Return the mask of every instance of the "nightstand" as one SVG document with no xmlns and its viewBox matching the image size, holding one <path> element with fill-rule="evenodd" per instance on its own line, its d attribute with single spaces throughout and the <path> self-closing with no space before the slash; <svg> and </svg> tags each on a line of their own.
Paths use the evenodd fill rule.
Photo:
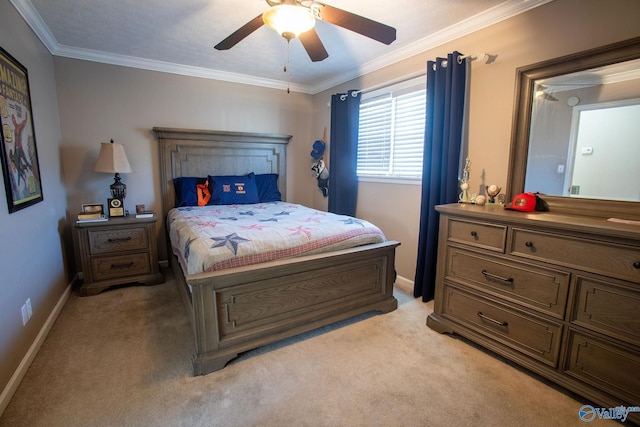
<svg viewBox="0 0 640 427">
<path fill-rule="evenodd" d="M 112 286 L 131 283 L 139 283 L 149 285 L 162 283 L 164 279 L 159 267 L 157 251 L 157 241 L 155 231 L 156 216 L 149 218 L 136 218 L 134 214 L 120 218 L 111 218 L 103 222 L 86 222 L 76 223 L 75 229 L 83 274 L 83 283 L 79 290 L 80 296 L 95 295 Z"/>
</svg>

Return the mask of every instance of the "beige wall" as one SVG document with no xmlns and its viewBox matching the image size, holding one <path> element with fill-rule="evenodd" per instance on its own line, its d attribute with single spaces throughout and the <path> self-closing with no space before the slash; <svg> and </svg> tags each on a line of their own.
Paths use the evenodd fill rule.
<svg viewBox="0 0 640 427">
<path fill-rule="evenodd" d="M 77 213 L 83 203 L 97 202 L 106 204 L 113 175 L 92 172 L 102 142 L 108 142 L 110 138 L 123 144 L 134 173 L 122 175 L 122 180 L 127 186 L 126 207 L 132 211 L 136 204 L 144 204 L 159 213 L 161 206 L 158 148 L 152 130 L 153 126 L 183 128 L 274 133 L 294 135 L 288 147 L 287 194 L 289 201 L 312 205 L 315 181 L 309 169 L 312 138 L 309 128 L 313 120 L 312 104 L 310 95 L 229 83 L 55 57 L 56 77 L 62 133 L 62 159 L 70 219 Z M 166 259 L 163 228 L 159 223 L 157 227 L 160 240 L 160 259 Z"/>
<path fill-rule="evenodd" d="M 318 122 L 329 123 L 330 112 L 326 106 L 332 93 L 343 92 L 348 89 L 367 89 L 395 79 L 424 71 L 427 61 L 456 50 L 464 54 L 484 52 L 498 56 L 492 64 L 472 63 L 471 78 L 469 125 L 469 157 L 471 161 L 471 187 L 476 193 L 485 185 L 496 184 L 506 189 L 516 71 L 518 67 L 634 37 L 640 36 L 640 2 L 633 0 L 556 0 L 548 4 L 430 50 L 383 69 L 314 96 Z M 381 184 L 364 182 L 359 185 L 359 194 L 356 215 L 374 221 L 392 239 L 401 241 L 396 266 L 399 276 L 413 282 L 415 272 L 420 208 L 420 186 Z"/>
<path fill-rule="evenodd" d="M 3 185 L 0 190 L 0 324 L 0 414 L 3 410 L 6 396 L 10 397 L 10 391 L 7 387 L 13 374 L 37 336 L 69 282 L 65 269 L 64 244 L 61 235 L 64 231 L 66 198 L 61 179 L 60 154 L 60 133 L 52 58 L 8 1 L 0 3 L 0 46 L 27 68 L 29 78 L 33 117 L 44 201 L 9 215 Z M 22 326 L 21 307 L 29 297 L 32 301 L 33 316 L 26 325 Z"/>
</svg>

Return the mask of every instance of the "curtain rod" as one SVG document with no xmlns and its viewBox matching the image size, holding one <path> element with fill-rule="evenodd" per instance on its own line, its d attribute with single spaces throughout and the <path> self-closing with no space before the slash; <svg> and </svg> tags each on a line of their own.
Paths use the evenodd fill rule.
<svg viewBox="0 0 640 427">
<path fill-rule="evenodd" d="M 394 80 L 377 85 L 373 86 L 369 88 L 358 91 L 355 92 L 360 93 L 367 93 L 372 92 L 385 87 L 394 85 L 402 83 L 416 78 L 425 76 L 427 72 L 417 72 Z"/>
<path fill-rule="evenodd" d="M 427 72 L 420 72 L 405 76 L 395 80 L 381 84 L 373 86 L 369 88 L 351 92 L 354 97 L 361 93 L 364 94 L 375 91 L 379 89 L 408 81 L 420 77 L 425 76 Z M 482 63 L 488 64 L 494 61 L 497 55 L 492 55 L 483 52 L 458 56 L 458 62 L 468 58 L 472 61 L 478 60 L 482 60 Z M 446 68 L 447 60 L 442 61 L 442 65 Z M 340 99 L 342 100 L 346 99 L 347 95 L 343 94 Z"/>
<path fill-rule="evenodd" d="M 472 61 L 478 60 L 483 62 L 481 63 L 489 64 L 495 59 L 495 55 L 488 54 L 483 52 L 477 53 L 466 55 L 462 55 L 458 57 L 458 63 L 463 63 L 461 62 L 467 58 Z M 447 64 L 447 59 L 441 62 L 445 68 Z"/>
<path fill-rule="evenodd" d="M 389 86 L 402 83 L 419 77 L 425 76 L 427 72 L 419 72 L 411 75 L 405 76 L 396 80 L 394 80 L 365 89 L 358 91 L 353 92 L 355 96 L 360 93 L 367 93 Z M 458 56 L 458 60 L 461 61 L 468 58 L 472 61 L 478 60 L 485 64 L 491 63 L 495 59 L 495 55 L 488 54 L 483 52 L 479 53 Z M 445 68 L 447 62 L 445 59 L 442 63 Z"/>
<path fill-rule="evenodd" d="M 358 90 L 351 91 L 352 96 L 355 97 L 359 94 L 364 94 L 368 93 L 390 86 L 398 84 L 403 83 L 410 80 L 426 76 L 426 72 L 419 72 L 404 76 L 400 78 L 376 85 L 366 89 Z M 340 94 L 340 100 L 343 101 L 347 98 L 348 94 Z M 331 107 L 331 102 L 328 102 L 326 106 Z"/>
</svg>

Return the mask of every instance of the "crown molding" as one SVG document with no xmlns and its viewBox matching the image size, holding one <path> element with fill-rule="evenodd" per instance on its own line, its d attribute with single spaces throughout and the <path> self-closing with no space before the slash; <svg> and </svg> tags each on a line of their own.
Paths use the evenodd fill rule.
<svg viewBox="0 0 640 427">
<path fill-rule="evenodd" d="M 439 46 L 512 17 L 555 0 L 509 0 L 481 13 L 473 16 L 451 26 L 420 39 L 390 53 L 382 56 L 373 61 L 368 62 L 343 74 L 336 78 L 327 80 L 313 87 L 310 91 L 315 94 L 362 76 Z"/>
<path fill-rule="evenodd" d="M 42 19 L 29 0 L 9 0 L 10 2 L 41 41 L 51 54 L 53 54 L 58 43 L 53 35 L 49 30 Z"/>
<path fill-rule="evenodd" d="M 59 44 L 29 0 L 9 0 L 37 36 L 52 55 L 76 59 L 148 70 L 257 86 L 310 94 L 315 94 L 362 76 L 451 41 L 555 0 L 508 0 L 486 11 L 409 44 L 393 52 L 366 63 L 333 79 L 329 79 L 312 86 L 293 84 L 277 80 L 260 78 L 253 76 L 216 70 L 113 54 L 92 50 L 72 47 Z"/>
<path fill-rule="evenodd" d="M 192 77 L 202 78 L 269 88 L 284 90 L 288 89 L 295 92 L 310 93 L 310 88 L 306 86 L 277 80 L 263 78 L 242 74 L 209 69 L 207 68 L 191 66 L 122 55 L 116 55 L 92 50 L 59 45 L 53 54 L 57 56 L 76 59 L 134 68 L 168 73 Z"/>
</svg>

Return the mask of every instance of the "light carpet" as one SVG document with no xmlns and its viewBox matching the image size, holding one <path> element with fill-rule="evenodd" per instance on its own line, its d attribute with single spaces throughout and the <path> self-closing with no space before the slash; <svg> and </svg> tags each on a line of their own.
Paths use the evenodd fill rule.
<svg viewBox="0 0 640 427">
<path fill-rule="evenodd" d="M 165 284 L 150 287 L 140 286 L 116 288 L 91 297 L 71 296 L 1 419 L 0 426 L 423 426 L 585 426 L 577 414 L 584 401 L 459 338 L 440 334 L 426 327 L 425 320 L 434 305 L 413 298 L 406 290 L 395 288 L 400 307 L 388 314 L 367 314 L 242 354 L 223 369 L 205 376 L 192 377 L 193 336 L 170 269 Z M 616 425 L 612 422 L 596 420 L 588 426 Z"/>
</svg>

